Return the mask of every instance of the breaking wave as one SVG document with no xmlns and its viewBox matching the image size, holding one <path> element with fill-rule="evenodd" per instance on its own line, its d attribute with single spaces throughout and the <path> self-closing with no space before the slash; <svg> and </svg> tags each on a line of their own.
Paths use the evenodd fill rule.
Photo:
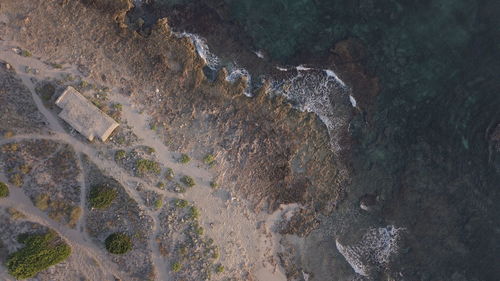
<svg viewBox="0 0 500 281">
<path fill-rule="evenodd" d="M 378 270 L 382 270 L 387 268 L 393 258 L 399 254 L 400 244 L 402 236 L 403 228 L 398 228 L 392 225 L 390 225 L 384 228 L 371 228 L 365 233 L 360 241 L 353 245 L 343 245 L 336 239 L 336 247 L 357 274 L 364 276 L 369 276 L 374 269 Z"/>
<path fill-rule="evenodd" d="M 350 93 L 350 89 L 336 74 L 333 70 L 309 68 L 301 65 L 293 68 L 275 67 L 281 71 L 297 71 L 297 75 L 289 79 L 283 80 L 271 80 L 271 94 L 284 96 L 296 108 L 301 111 L 310 112 L 315 113 L 326 126 L 329 134 L 331 147 L 334 152 L 340 152 L 342 149 L 341 142 L 342 134 L 344 134 L 349 122 L 348 117 L 347 108 L 350 103 L 353 107 L 357 106 L 355 99 Z M 247 97 L 252 97 L 252 78 L 249 72 L 245 68 L 238 67 L 236 63 L 224 64 L 221 62 L 220 58 L 211 52 L 206 40 L 202 37 L 195 34 L 184 32 L 173 32 L 179 38 L 188 38 L 193 44 L 197 53 L 211 71 L 218 71 L 225 67 L 227 71 L 226 81 L 233 83 L 241 79 L 247 84 L 244 93 Z"/>
</svg>

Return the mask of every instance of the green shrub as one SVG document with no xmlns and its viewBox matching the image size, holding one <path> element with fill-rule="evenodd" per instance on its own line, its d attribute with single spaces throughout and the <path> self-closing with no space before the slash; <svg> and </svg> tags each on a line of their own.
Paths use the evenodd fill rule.
<svg viewBox="0 0 500 281">
<path fill-rule="evenodd" d="M 115 153 L 115 161 L 118 161 L 124 159 L 126 156 L 126 152 L 123 150 L 117 150 Z"/>
<path fill-rule="evenodd" d="M 166 169 L 165 178 L 169 180 L 175 179 L 174 178 L 175 175 L 173 170 L 172 168 L 168 168 Z"/>
<path fill-rule="evenodd" d="M 138 159 L 136 163 L 136 167 L 137 171 L 140 175 L 143 175 L 147 173 L 159 174 L 161 173 L 161 169 L 159 163 L 155 161 L 146 159 Z"/>
<path fill-rule="evenodd" d="M 39 272 L 46 269 L 51 266 L 63 261 L 71 255 L 71 247 L 63 241 L 54 231 L 50 231 L 45 234 L 23 234 L 18 237 L 18 241 L 26 246 L 18 251 L 10 255 L 7 260 L 6 263 L 9 273 L 17 279 L 24 279 L 33 277 Z"/>
<path fill-rule="evenodd" d="M 177 208 L 184 208 L 188 206 L 188 201 L 183 199 L 175 199 L 174 204 Z"/>
<path fill-rule="evenodd" d="M 124 254 L 132 249 L 132 244 L 131 240 L 129 236 L 123 233 L 113 233 L 106 238 L 105 242 L 105 246 L 108 251 L 109 252 L 113 254 L 120 254 L 118 255 Z"/>
<path fill-rule="evenodd" d="M 154 203 L 155 209 L 159 209 L 163 206 L 163 202 L 162 198 L 160 198 L 156 200 L 155 201 Z"/>
<path fill-rule="evenodd" d="M 179 158 L 179 162 L 183 164 L 185 164 L 189 163 L 191 159 L 190 158 L 187 154 L 181 154 L 181 157 Z"/>
<path fill-rule="evenodd" d="M 200 211 L 194 206 L 191 206 L 189 214 L 189 217 L 192 219 L 198 219 L 200 215 Z"/>
<path fill-rule="evenodd" d="M 214 189 L 218 188 L 218 183 L 215 181 L 211 181 L 210 183 L 210 187 Z"/>
<path fill-rule="evenodd" d="M 47 210 L 49 206 L 49 203 L 50 199 L 48 195 L 49 194 L 40 194 L 36 196 L 34 204 L 37 208 L 43 211 Z"/>
<path fill-rule="evenodd" d="M 225 269 L 223 265 L 219 264 L 217 264 L 215 268 L 215 272 L 218 273 L 223 273 Z"/>
<path fill-rule="evenodd" d="M 32 55 L 32 53 L 28 50 L 21 50 L 21 56 L 26 57 L 31 57 Z"/>
<path fill-rule="evenodd" d="M 0 183 L 0 199 L 1 197 L 5 197 L 9 196 L 9 191 L 8 187 L 5 183 L 1 182 Z"/>
<path fill-rule="evenodd" d="M 23 181 L 22 177 L 19 173 L 15 173 L 17 174 L 14 174 L 10 177 L 9 182 L 13 184 L 14 186 L 21 187 L 23 185 Z"/>
<path fill-rule="evenodd" d="M 193 178 L 189 176 L 186 175 L 181 178 L 181 182 L 185 184 L 185 185 L 189 187 L 193 187 L 195 184 L 195 182 Z"/>
<path fill-rule="evenodd" d="M 179 272 L 182 268 L 182 264 L 181 264 L 178 262 L 174 262 L 173 264 L 172 262 L 171 269 L 174 272 Z"/>
<path fill-rule="evenodd" d="M 212 154 L 208 154 L 203 158 L 203 162 L 208 165 L 212 166 L 215 162 L 215 156 Z"/>
<path fill-rule="evenodd" d="M 103 209 L 108 208 L 116 197 L 117 195 L 117 191 L 113 188 L 106 186 L 105 186 L 100 185 L 92 187 L 92 188 L 90 192 L 89 202 L 91 207 L 94 208 L 99 209 Z"/>
</svg>

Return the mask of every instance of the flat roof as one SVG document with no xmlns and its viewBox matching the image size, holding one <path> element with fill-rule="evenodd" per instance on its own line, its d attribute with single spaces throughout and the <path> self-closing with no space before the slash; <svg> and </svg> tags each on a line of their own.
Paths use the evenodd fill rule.
<svg viewBox="0 0 500 281">
<path fill-rule="evenodd" d="M 85 136 L 91 142 L 96 136 L 104 142 L 109 136 L 119 125 L 116 121 L 98 108 L 71 86 L 66 88 L 66 89 L 56 101 L 56 105 L 63 109 L 59 114 L 59 117 L 63 119 L 81 134 Z"/>
</svg>

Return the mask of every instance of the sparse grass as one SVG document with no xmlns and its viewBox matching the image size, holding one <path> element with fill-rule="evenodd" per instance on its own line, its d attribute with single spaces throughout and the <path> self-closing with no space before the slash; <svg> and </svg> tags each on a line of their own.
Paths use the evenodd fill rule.
<svg viewBox="0 0 500 281">
<path fill-rule="evenodd" d="M 191 159 L 190 158 L 187 154 L 183 153 L 185 154 L 181 154 L 181 157 L 179 158 L 179 162 L 183 164 L 185 164 L 189 163 Z"/>
<path fill-rule="evenodd" d="M 52 68 L 58 69 L 62 69 L 63 68 L 62 64 L 56 63 L 52 63 L 50 64 Z"/>
<path fill-rule="evenodd" d="M 145 175 L 146 173 L 150 173 L 159 175 L 161 173 L 161 169 L 159 163 L 155 161 L 146 159 L 138 159 L 136 162 L 136 168 L 137 172 L 141 175 Z"/>
<path fill-rule="evenodd" d="M 200 215 L 200 211 L 194 206 L 191 206 L 189 210 L 189 217 L 190 219 L 194 219 L 194 220 L 198 219 Z"/>
<path fill-rule="evenodd" d="M 40 194 L 35 198 L 35 202 L 34 203 L 37 208 L 43 211 L 47 210 L 49 206 L 49 196 L 46 194 Z"/>
<path fill-rule="evenodd" d="M 68 225 L 72 228 L 74 228 L 76 225 L 82 213 L 82 211 L 80 207 L 76 206 L 71 210 L 69 217 Z"/>
<path fill-rule="evenodd" d="M 185 185 L 189 187 L 192 187 L 196 184 L 193 178 L 189 176 L 186 175 L 181 178 L 181 182 L 185 184 Z"/>
<path fill-rule="evenodd" d="M 174 262 L 173 264 L 172 262 L 171 269 L 174 272 L 179 272 L 182 268 L 182 264 L 178 262 Z"/>
<path fill-rule="evenodd" d="M 13 184 L 14 186 L 21 187 L 23 185 L 23 181 L 22 177 L 19 173 L 15 173 L 17 174 L 14 174 L 10 177 L 9 182 Z"/>
<path fill-rule="evenodd" d="M 47 83 L 42 86 L 35 89 L 45 103 L 49 102 L 52 98 L 55 92 L 55 88 L 52 84 L 48 83 Z"/>
<path fill-rule="evenodd" d="M 154 131 L 157 131 L 158 129 L 158 127 L 156 123 L 151 123 L 150 125 L 150 129 Z"/>
<path fill-rule="evenodd" d="M 215 267 L 215 272 L 219 274 L 224 272 L 225 270 L 224 266 L 220 264 L 217 264 Z"/>
<path fill-rule="evenodd" d="M 189 204 L 187 200 L 181 199 L 175 199 L 174 204 L 177 208 L 184 208 L 188 206 Z"/>
<path fill-rule="evenodd" d="M 220 252 L 218 248 L 217 247 L 216 245 L 215 248 L 213 250 L 212 258 L 214 259 L 218 259 L 220 256 Z"/>
<path fill-rule="evenodd" d="M 50 231 L 45 234 L 23 234 L 18 237 L 18 241 L 24 244 L 24 247 L 9 256 L 6 262 L 9 274 L 18 279 L 24 279 L 33 277 L 39 272 L 46 269 L 51 266 L 63 261 L 71 255 L 71 247 L 67 244 L 54 231 Z"/>
<path fill-rule="evenodd" d="M 23 49 L 23 51 L 22 49 L 20 55 L 24 57 L 31 57 L 32 55 L 32 53 L 28 50 Z"/>
<path fill-rule="evenodd" d="M 118 193 L 117 193 L 116 189 L 106 186 L 98 185 L 91 188 L 89 199 L 89 203 L 92 208 L 100 209 L 104 209 L 108 208 L 116 197 Z"/>
<path fill-rule="evenodd" d="M 203 162 L 206 164 L 211 166 L 215 164 L 215 156 L 212 154 L 208 154 L 203 158 Z"/>
<path fill-rule="evenodd" d="M 118 103 L 114 103 L 116 104 L 113 104 L 113 108 L 118 111 L 122 111 L 123 107 L 122 104 Z"/>
<path fill-rule="evenodd" d="M 6 144 L 2 146 L 2 151 L 5 152 L 14 152 L 18 150 L 19 148 L 19 144 L 15 143 L 10 143 L 12 144 Z"/>
<path fill-rule="evenodd" d="M 155 153 L 155 149 L 152 147 L 147 146 L 146 148 L 146 152 L 151 155 L 151 154 Z"/>
<path fill-rule="evenodd" d="M 203 235 L 204 231 L 203 227 L 199 226 L 201 225 L 195 224 L 193 227 L 194 232 L 199 236 Z"/>
<path fill-rule="evenodd" d="M 166 189 L 165 188 L 165 183 L 163 182 L 158 182 L 156 186 L 158 186 L 156 187 L 162 190 Z"/>
<path fill-rule="evenodd" d="M 161 195 L 160 196 L 159 198 L 155 200 L 154 205 L 155 209 L 160 209 L 163 205 L 163 199 Z"/>
<path fill-rule="evenodd" d="M 210 182 L 210 187 L 214 189 L 218 188 L 218 183 L 214 180 Z"/>
<path fill-rule="evenodd" d="M 26 218 L 26 217 L 23 213 L 12 207 L 9 207 L 7 210 L 7 211 L 11 217 L 11 218 L 15 220 L 22 219 Z"/>
<path fill-rule="evenodd" d="M 132 242 L 130 237 L 124 233 L 117 232 L 110 235 L 106 238 L 105 242 L 105 246 L 109 253 L 116 254 L 121 255 L 126 253 L 132 249 Z"/>
<path fill-rule="evenodd" d="M 14 132 L 10 131 L 8 131 L 4 133 L 4 138 L 10 138 L 14 136 Z"/>
<path fill-rule="evenodd" d="M 9 192 L 10 194 L 8 187 L 5 183 L 1 182 L 0 183 L 0 198 L 9 196 Z"/>
<path fill-rule="evenodd" d="M 117 162 L 125 158 L 126 156 L 126 152 L 123 150 L 117 150 L 115 153 L 115 157 L 114 157 L 116 162 Z"/>
<path fill-rule="evenodd" d="M 89 83 L 87 81 L 83 80 L 81 80 L 79 84 L 79 87 L 83 89 L 86 89 L 89 85 Z"/>
<path fill-rule="evenodd" d="M 19 169 L 20 170 L 22 174 L 26 175 L 27 174 L 31 171 L 31 167 L 29 165 L 25 164 L 24 164 L 20 166 Z"/>
<path fill-rule="evenodd" d="M 165 178 L 168 180 L 173 180 L 175 176 L 174 172 L 172 168 L 168 168 L 166 169 Z"/>
</svg>

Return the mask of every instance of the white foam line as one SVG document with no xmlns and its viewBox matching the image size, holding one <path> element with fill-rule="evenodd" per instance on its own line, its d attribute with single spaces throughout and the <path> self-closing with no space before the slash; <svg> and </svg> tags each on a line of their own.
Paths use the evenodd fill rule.
<svg viewBox="0 0 500 281">
<path fill-rule="evenodd" d="M 344 87 L 347 85 L 336 75 L 334 71 L 327 69 L 323 70 L 326 72 L 327 76 L 332 77 Z"/>
</svg>

